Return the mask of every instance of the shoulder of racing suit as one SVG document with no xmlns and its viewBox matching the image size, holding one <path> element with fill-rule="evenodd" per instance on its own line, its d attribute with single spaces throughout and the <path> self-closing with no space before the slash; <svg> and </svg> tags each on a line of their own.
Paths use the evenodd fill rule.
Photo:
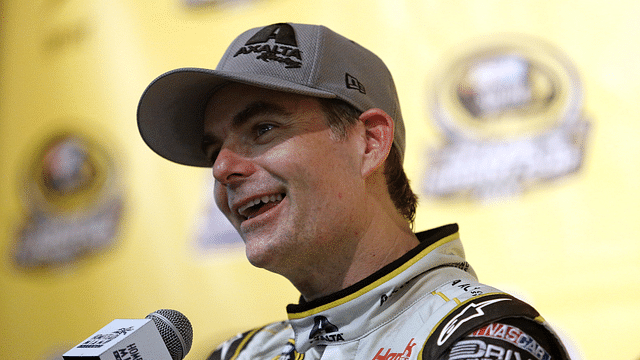
<svg viewBox="0 0 640 360">
<path fill-rule="evenodd" d="M 506 293 L 492 293 L 472 297 L 460 303 L 447 314 L 430 333 L 425 342 L 418 358 L 422 360 L 493 358 L 493 354 L 497 358 L 526 359 L 519 354 L 526 352 L 530 354 L 528 358 L 540 360 L 569 359 L 567 352 L 559 338 L 535 309 L 526 303 Z"/>
</svg>

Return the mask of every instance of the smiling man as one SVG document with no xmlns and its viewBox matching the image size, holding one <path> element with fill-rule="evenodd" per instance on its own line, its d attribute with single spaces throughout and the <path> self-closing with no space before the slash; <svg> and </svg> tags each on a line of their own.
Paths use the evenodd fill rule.
<svg viewBox="0 0 640 360">
<path fill-rule="evenodd" d="M 564 347 L 547 324 L 532 307 L 507 294 L 480 283 L 465 259 L 456 224 L 417 233 L 412 232 L 417 202 L 402 168 L 406 133 L 392 76 L 382 61 L 370 51 L 322 26 L 283 23 L 247 30 L 230 45 L 216 69 L 181 68 L 162 75 L 152 82 L 139 101 L 138 124 L 144 141 L 161 156 L 180 164 L 213 168 L 215 202 L 243 238 L 250 263 L 286 277 L 301 293 L 300 303 L 287 306 L 288 320 L 245 332 L 218 347 L 209 359 L 368 359 L 372 360 L 423 359 L 568 359 Z"/>
<path fill-rule="evenodd" d="M 355 283 L 417 246 L 419 242 L 395 207 L 386 188 L 383 164 L 393 143 L 393 120 L 381 110 L 368 111 L 349 127 L 344 139 L 338 139 L 329 125 L 319 101 L 311 97 L 263 89 L 241 84 L 225 85 L 214 93 L 206 109 L 204 119 L 204 149 L 213 164 L 213 175 L 215 179 L 215 197 L 218 206 L 239 232 L 245 242 L 247 257 L 253 265 L 284 275 L 299 289 L 306 301 L 330 294 Z"/>
</svg>

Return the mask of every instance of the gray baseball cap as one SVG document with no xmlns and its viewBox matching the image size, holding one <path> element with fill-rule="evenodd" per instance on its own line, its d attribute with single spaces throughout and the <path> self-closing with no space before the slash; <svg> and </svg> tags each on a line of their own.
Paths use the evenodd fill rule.
<svg viewBox="0 0 640 360">
<path fill-rule="evenodd" d="M 381 108 L 395 120 L 394 143 L 404 158 L 405 140 L 405 131 L 395 86 L 391 74 L 381 59 L 365 48 L 323 26 L 288 23 L 280 23 L 249 30 L 237 37 L 227 49 L 215 70 L 200 68 L 180 68 L 163 74 L 151 82 L 144 92 L 138 104 L 137 116 L 139 131 L 149 147 L 162 157 L 180 164 L 210 168 L 212 164 L 201 149 L 204 127 L 204 112 L 208 101 L 214 92 L 229 82 L 242 83 L 262 88 L 323 98 L 339 98 L 363 112 L 372 108 Z"/>
</svg>

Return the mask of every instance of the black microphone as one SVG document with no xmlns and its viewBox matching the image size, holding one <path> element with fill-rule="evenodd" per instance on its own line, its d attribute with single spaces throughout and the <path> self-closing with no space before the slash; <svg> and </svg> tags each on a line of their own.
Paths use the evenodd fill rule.
<svg viewBox="0 0 640 360">
<path fill-rule="evenodd" d="M 182 360 L 190 350 L 193 338 L 193 330 L 190 322 L 183 314 L 175 310 L 161 309 L 150 314 L 144 319 L 116 319 L 84 341 L 62 355 L 64 360 Z"/>
</svg>

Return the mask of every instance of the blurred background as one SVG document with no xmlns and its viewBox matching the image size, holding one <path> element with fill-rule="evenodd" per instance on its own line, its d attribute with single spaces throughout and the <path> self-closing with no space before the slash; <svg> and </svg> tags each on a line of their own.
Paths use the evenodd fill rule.
<svg viewBox="0 0 640 360">
<path fill-rule="evenodd" d="M 186 360 L 205 358 L 222 340 L 247 329 L 286 318 L 285 304 L 297 302 L 298 294 L 285 279 L 248 265 L 241 242 L 212 202 L 211 170 L 177 166 L 153 154 L 139 137 L 136 122 L 136 104 L 145 87 L 159 74 L 178 67 L 214 67 L 231 40 L 246 29 L 281 22 L 322 23 L 379 54 L 395 76 L 408 132 L 405 166 L 420 199 L 416 231 L 457 221 L 469 260 L 483 282 L 511 292 L 534 305 L 560 333 L 576 359 L 640 359 L 640 310 L 640 222 L 638 218 L 640 163 L 638 97 L 640 90 L 640 28 L 636 23 L 640 10 L 638 1 L 378 0 L 45 0 L 23 1 L 3 0 L 0 9 L 0 359 L 54 360 L 115 318 L 142 318 L 161 307 L 181 310 L 194 324 L 194 345 Z"/>
</svg>

